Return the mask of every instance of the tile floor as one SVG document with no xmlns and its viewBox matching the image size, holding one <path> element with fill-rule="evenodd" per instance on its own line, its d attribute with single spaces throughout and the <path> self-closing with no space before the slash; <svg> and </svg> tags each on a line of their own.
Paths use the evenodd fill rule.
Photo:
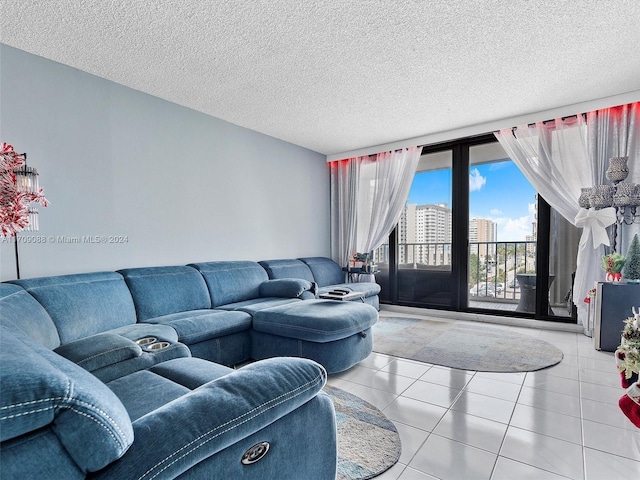
<svg viewBox="0 0 640 480">
<path fill-rule="evenodd" d="M 329 376 L 329 383 L 359 396 L 380 408 L 396 425 L 402 441 L 402 452 L 399 462 L 376 480 L 424 480 L 428 479 L 501 480 L 583 479 L 594 480 L 640 479 L 640 431 L 621 413 L 617 401 L 623 393 L 612 353 L 595 350 L 592 339 L 579 333 L 506 325 L 487 325 L 541 338 L 559 347 L 564 353 L 564 359 L 557 365 L 537 372 L 519 373 L 492 373 L 456 370 L 375 353 L 350 370 Z M 408 316 L 382 309 L 380 316 Z"/>
</svg>

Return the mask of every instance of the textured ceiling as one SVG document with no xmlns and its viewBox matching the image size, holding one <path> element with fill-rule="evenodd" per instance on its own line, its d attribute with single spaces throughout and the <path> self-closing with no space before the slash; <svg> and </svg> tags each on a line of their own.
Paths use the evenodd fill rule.
<svg viewBox="0 0 640 480">
<path fill-rule="evenodd" d="M 248 0 L 59 0 L 2 0 L 0 11 L 1 42 L 237 124 L 325 154 L 331 154 L 436 133 L 640 90 L 640 3 L 636 0 L 450 0 L 444 1 Z"/>
</svg>

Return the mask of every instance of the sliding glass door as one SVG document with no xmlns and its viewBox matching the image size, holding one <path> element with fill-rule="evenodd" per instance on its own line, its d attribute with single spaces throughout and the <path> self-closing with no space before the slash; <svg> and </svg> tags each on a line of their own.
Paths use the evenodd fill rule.
<svg viewBox="0 0 640 480">
<path fill-rule="evenodd" d="M 453 152 L 447 149 L 431 153 L 424 153 L 420 159 L 407 202 L 395 231 L 385 245 L 378 250 L 378 262 L 381 271 L 377 279 L 382 286 L 382 301 L 411 305 L 425 305 L 448 307 L 452 305 L 452 235 L 453 215 L 452 202 L 453 180 Z"/>
<path fill-rule="evenodd" d="M 474 311 L 569 321 L 575 316 L 570 299 L 578 236 L 575 228 L 550 208 L 529 183 L 492 135 L 478 137 L 424 148 L 401 219 L 386 243 L 375 252 L 380 271 L 377 280 L 382 285 L 381 301 L 385 303 L 462 311 Z"/>
</svg>

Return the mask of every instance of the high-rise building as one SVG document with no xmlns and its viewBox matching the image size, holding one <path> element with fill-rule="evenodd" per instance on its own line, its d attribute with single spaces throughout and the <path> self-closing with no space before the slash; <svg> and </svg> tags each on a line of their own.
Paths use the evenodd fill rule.
<svg viewBox="0 0 640 480">
<path fill-rule="evenodd" d="M 399 260 L 401 264 L 411 264 L 415 266 L 422 264 L 434 266 L 445 265 L 451 265 L 452 210 L 445 204 L 429 204 L 423 205 L 407 204 L 400 219 L 400 245 Z"/>
<path fill-rule="evenodd" d="M 475 218 L 471 218 L 469 222 L 469 243 L 478 243 L 477 252 L 470 252 L 473 253 L 477 253 L 480 258 L 484 258 L 488 255 L 495 257 L 496 252 L 497 232 L 497 224 L 489 219 Z"/>
</svg>

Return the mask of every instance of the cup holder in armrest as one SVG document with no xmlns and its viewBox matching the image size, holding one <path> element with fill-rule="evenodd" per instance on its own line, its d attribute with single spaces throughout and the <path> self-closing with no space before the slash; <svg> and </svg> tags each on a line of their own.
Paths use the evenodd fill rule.
<svg viewBox="0 0 640 480">
<path fill-rule="evenodd" d="M 143 338 L 136 340 L 136 343 L 141 346 L 146 346 L 150 344 L 157 342 L 157 338 L 153 337 L 147 337 Z"/>
<path fill-rule="evenodd" d="M 161 341 L 161 342 L 152 343 L 144 346 L 145 349 L 151 351 L 155 351 L 164 349 L 170 346 L 170 343 L 165 341 Z"/>
</svg>

